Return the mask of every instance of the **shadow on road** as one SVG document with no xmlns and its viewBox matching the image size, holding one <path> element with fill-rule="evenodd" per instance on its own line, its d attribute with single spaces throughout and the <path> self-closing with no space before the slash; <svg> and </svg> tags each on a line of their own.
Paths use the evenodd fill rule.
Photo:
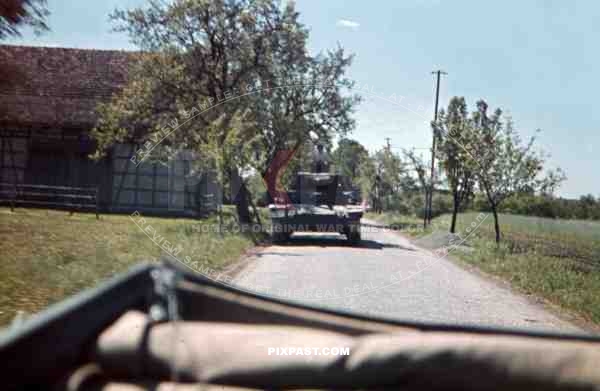
<svg viewBox="0 0 600 391">
<path fill-rule="evenodd" d="M 413 252 L 416 249 L 395 244 L 363 239 L 357 244 L 350 243 L 344 236 L 333 234 L 327 236 L 305 235 L 294 235 L 286 242 L 275 243 L 275 245 L 287 247 L 307 246 L 330 247 L 345 247 L 354 248 L 373 249 L 380 250 L 384 248 L 395 248 Z"/>
</svg>

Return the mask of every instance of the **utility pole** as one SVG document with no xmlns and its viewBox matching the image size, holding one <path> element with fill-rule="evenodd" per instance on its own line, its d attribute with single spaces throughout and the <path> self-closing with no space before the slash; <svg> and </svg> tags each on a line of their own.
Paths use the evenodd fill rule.
<svg viewBox="0 0 600 391">
<path fill-rule="evenodd" d="M 385 138 L 386 142 L 386 147 L 389 153 L 391 150 L 391 139 L 388 137 Z"/>
<path fill-rule="evenodd" d="M 435 176 L 435 157 L 437 129 L 436 128 L 437 124 L 439 95 L 440 81 L 441 75 L 447 75 L 447 73 L 441 70 L 440 70 L 430 72 L 436 75 L 436 90 L 434 116 L 433 136 L 431 154 L 431 163 L 430 182 L 430 186 L 426 194 L 425 200 L 424 227 L 431 223 L 432 213 L 432 202 L 434 186 Z"/>
</svg>

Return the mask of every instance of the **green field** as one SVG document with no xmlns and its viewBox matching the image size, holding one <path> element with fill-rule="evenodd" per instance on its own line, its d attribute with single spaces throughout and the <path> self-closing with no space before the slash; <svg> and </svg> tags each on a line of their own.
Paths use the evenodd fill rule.
<svg viewBox="0 0 600 391">
<path fill-rule="evenodd" d="M 473 251 L 454 251 L 453 256 L 488 273 L 501 277 L 510 282 L 512 286 L 526 294 L 534 294 L 579 315 L 586 320 L 600 325 L 600 223 L 587 221 L 550 219 L 515 215 L 501 214 L 499 218 L 502 235 L 501 245 L 497 246 L 494 241 L 493 215 L 489 214 L 478 220 L 479 213 L 465 213 L 458 216 L 456 233 L 467 240 L 463 243 Z M 407 227 L 406 233 L 414 237 L 424 237 L 435 230 L 445 232 L 449 230 L 451 215 L 443 215 L 433 220 L 431 227 L 424 231 L 421 220 L 391 213 L 385 213 L 379 216 L 371 214 L 366 216 L 387 224 L 394 224 Z M 467 231 L 473 222 L 478 228 Z"/>
<path fill-rule="evenodd" d="M 600 269 L 600 223 L 588 221 L 574 220 L 565 220 L 502 214 L 499 217 L 503 243 L 511 253 L 533 253 L 553 257 L 568 259 L 582 268 L 593 269 Z M 484 219 L 474 232 L 475 237 L 485 239 L 494 239 L 493 215 L 486 214 Z M 458 221 L 458 231 L 466 234 L 466 226 L 472 222 L 476 222 L 478 213 L 466 213 L 461 215 Z M 450 225 L 450 215 L 445 215 L 435 220 L 435 226 L 439 229 L 447 229 Z"/>
<path fill-rule="evenodd" d="M 262 237 L 252 234 L 226 233 L 222 236 L 213 227 L 218 226 L 216 218 L 200 220 L 167 218 L 145 218 L 145 223 L 138 226 L 126 215 L 102 215 L 99 221 L 91 214 L 70 214 L 66 212 L 30 209 L 15 209 L 14 213 L 7 208 L 0 208 L 0 252 L 2 258 L 0 272 L 0 325 L 4 325 L 11 321 L 20 310 L 30 315 L 51 304 L 127 269 L 140 261 L 158 261 L 166 252 L 156 243 L 162 243 L 166 247 L 181 246 L 177 258 L 188 256 L 199 265 L 218 269 L 236 260 Z M 233 212 L 225 212 L 225 226 L 234 226 Z M 148 226 L 152 227 L 151 232 L 143 232 Z"/>
<path fill-rule="evenodd" d="M 575 238 L 579 240 L 600 240 L 600 222 L 580 220 L 566 220 L 506 214 L 499 214 L 499 220 L 504 232 L 528 232 L 540 236 L 556 238 Z M 469 220 L 473 220 L 479 213 L 462 213 L 458 222 L 463 224 Z M 442 226 L 449 226 L 451 217 L 450 215 L 443 215 L 438 218 L 436 222 Z M 491 213 L 481 212 L 487 215 L 484 226 L 493 230 L 493 217 Z"/>
</svg>

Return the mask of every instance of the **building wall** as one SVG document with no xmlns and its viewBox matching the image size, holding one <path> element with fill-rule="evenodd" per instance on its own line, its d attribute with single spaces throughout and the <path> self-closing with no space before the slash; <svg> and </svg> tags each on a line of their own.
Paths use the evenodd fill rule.
<svg viewBox="0 0 600 391">
<path fill-rule="evenodd" d="M 4 137 L 0 137 L 0 183 L 22 183 L 24 180 L 25 171 L 28 159 L 29 151 L 26 138 L 15 136 L 8 136 Z"/>
<path fill-rule="evenodd" d="M 120 144 L 115 147 L 111 155 L 112 169 L 112 195 L 111 210 L 117 211 L 134 210 L 160 214 L 196 216 L 212 212 L 215 206 L 210 200 L 219 198 L 214 175 L 207 172 L 195 174 L 191 168 L 196 164 L 194 154 L 188 153 L 181 153 L 164 162 L 145 161 L 137 166 L 130 161 L 138 147 L 131 144 Z"/>
<path fill-rule="evenodd" d="M 117 145 L 105 160 L 94 162 L 87 157 L 94 151 L 94 143 L 89 137 L 89 131 L 98 121 L 97 105 L 106 102 L 126 84 L 129 67 L 140 57 L 136 52 L 0 45 L 0 184 L 6 184 L 8 192 L 0 194 L 6 197 L 14 195 L 14 184 L 97 188 L 99 205 L 103 211 L 128 212 L 136 210 L 167 215 L 198 215 L 210 211 L 206 201 L 207 195 L 217 190 L 210 175 L 193 175 L 190 169 L 194 162 L 192 154 L 183 154 L 164 164 L 145 162 L 137 167 L 127 163 L 135 150 L 131 145 Z"/>
<path fill-rule="evenodd" d="M 0 182 L 26 184 L 94 188 L 98 188 L 99 207 L 104 211 L 123 213 L 129 213 L 136 211 L 161 215 L 182 216 L 200 216 L 211 212 L 216 208 L 214 201 L 220 199 L 214 175 L 209 173 L 194 174 L 191 169 L 195 164 L 194 155 L 190 153 L 181 153 L 166 162 L 144 162 L 137 166 L 130 162 L 130 158 L 137 148 L 134 144 L 117 144 L 107 158 L 98 162 L 92 161 L 88 157 L 93 148 L 87 139 L 76 132 L 55 131 L 47 130 L 42 134 L 34 132 L 11 132 L 0 130 Z"/>
</svg>

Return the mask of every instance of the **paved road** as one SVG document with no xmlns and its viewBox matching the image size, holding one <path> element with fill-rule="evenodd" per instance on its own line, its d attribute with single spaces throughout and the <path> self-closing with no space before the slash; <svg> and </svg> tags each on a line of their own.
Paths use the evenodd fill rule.
<svg viewBox="0 0 600 391">
<path fill-rule="evenodd" d="M 445 259 L 438 259 L 428 252 L 414 247 L 403 237 L 396 233 L 370 229 L 370 233 L 363 231 L 363 241 L 360 247 L 351 247 L 346 242 L 345 237 L 336 235 L 295 234 L 288 244 L 267 247 L 255 256 L 248 266 L 236 279 L 236 284 L 248 289 L 280 297 L 353 311 L 363 314 L 373 314 L 392 318 L 460 324 L 474 324 L 572 332 L 580 329 L 558 318 L 531 301 L 495 283 L 470 272 Z"/>
</svg>

